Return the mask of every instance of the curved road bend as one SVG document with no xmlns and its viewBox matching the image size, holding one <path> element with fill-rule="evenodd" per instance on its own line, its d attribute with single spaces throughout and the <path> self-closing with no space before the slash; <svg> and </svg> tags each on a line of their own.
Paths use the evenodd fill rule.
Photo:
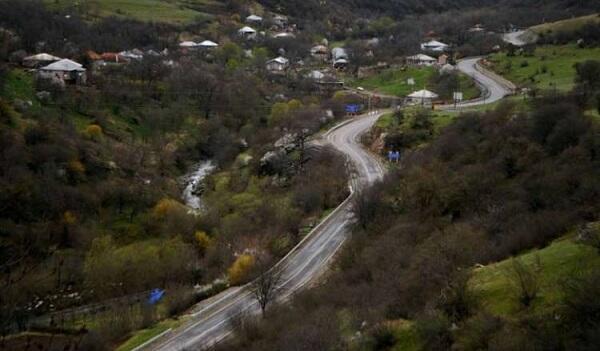
<svg viewBox="0 0 600 351">
<path fill-rule="evenodd" d="M 484 74 L 476 68 L 477 63 L 482 57 L 476 57 L 472 58 L 468 58 L 461 60 L 457 63 L 457 69 L 472 78 L 480 87 L 485 98 L 480 98 L 472 100 L 468 100 L 457 104 L 457 107 L 463 108 L 492 103 L 500 100 L 506 96 L 512 93 L 506 86 L 495 80 L 490 76 Z M 455 107 L 452 105 L 438 106 L 443 109 L 451 109 Z"/>
<path fill-rule="evenodd" d="M 350 230 L 349 226 L 351 219 L 351 200 L 355 195 L 354 189 L 365 187 L 382 178 L 385 171 L 379 160 L 361 147 L 359 140 L 360 135 L 369 130 L 382 113 L 364 115 L 347 122 L 341 123 L 323 135 L 327 142 L 343 153 L 353 165 L 354 172 L 351 186 L 353 193 L 309 234 L 300 244 L 280 261 L 277 265 L 282 271 L 282 286 L 284 290 L 280 299 L 284 300 L 320 276 L 348 237 Z M 234 287 L 196 305 L 190 315 L 190 321 L 159 338 L 145 348 L 152 350 L 180 350 L 201 349 L 212 345 L 227 337 L 231 332 L 230 319 L 240 313 L 258 314 L 260 310 L 256 301 L 246 287 Z"/>
</svg>

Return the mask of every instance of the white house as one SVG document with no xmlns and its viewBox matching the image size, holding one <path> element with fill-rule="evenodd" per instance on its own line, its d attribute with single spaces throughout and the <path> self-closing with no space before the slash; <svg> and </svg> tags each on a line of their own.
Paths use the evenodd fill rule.
<svg viewBox="0 0 600 351">
<path fill-rule="evenodd" d="M 345 49 L 344 48 L 336 47 L 337 48 L 333 48 L 331 52 L 333 67 L 337 69 L 343 69 L 347 66 L 349 61 L 349 57 Z"/>
<path fill-rule="evenodd" d="M 295 35 L 293 33 L 287 32 L 281 32 L 273 35 L 274 38 L 279 38 L 277 39 L 284 38 L 295 38 Z"/>
<path fill-rule="evenodd" d="M 245 18 L 246 23 L 261 23 L 263 20 L 263 18 L 259 16 L 252 14 Z"/>
<path fill-rule="evenodd" d="M 252 39 L 256 38 L 257 31 L 252 28 L 248 26 L 244 26 L 244 27 L 238 30 L 238 34 L 243 37 L 247 39 Z"/>
<path fill-rule="evenodd" d="M 280 56 L 278 57 L 270 60 L 266 62 L 266 66 L 267 70 L 273 73 L 277 73 L 285 71 L 289 66 L 289 60 L 284 57 Z"/>
<path fill-rule="evenodd" d="M 199 47 L 207 49 L 214 48 L 218 47 L 218 44 L 212 41 L 209 40 L 205 40 L 198 44 Z"/>
<path fill-rule="evenodd" d="M 26 57 L 23 60 L 23 65 L 27 67 L 35 67 L 44 66 L 57 61 L 61 60 L 61 58 L 45 53 L 42 53 L 38 54 Z"/>
<path fill-rule="evenodd" d="M 414 65 L 427 66 L 431 66 L 438 62 L 437 61 L 436 59 L 430 56 L 423 54 L 418 54 L 416 55 L 410 56 L 406 58 L 406 62 L 409 64 Z"/>
<path fill-rule="evenodd" d="M 450 46 L 446 44 L 435 40 L 431 40 L 429 41 L 421 44 L 421 49 L 425 51 L 438 52 L 444 52 Z"/>
<path fill-rule="evenodd" d="M 310 49 L 311 56 L 317 59 L 325 61 L 328 57 L 328 50 L 326 46 L 324 45 L 316 45 Z"/>
<path fill-rule="evenodd" d="M 316 81 L 320 81 L 324 79 L 325 78 L 325 74 L 320 71 L 316 70 L 313 70 L 307 74 L 307 78 L 309 78 Z"/>
<path fill-rule="evenodd" d="M 55 79 L 65 82 L 85 83 L 86 79 L 86 69 L 80 64 L 74 61 L 67 59 L 63 59 L 43 67 L 39 69 L 38 73 L 40 77 L 44 78 Z"/>
<path fill-rule="evenodd" d="M 179 46 L 182 48 L 189 49 L 193 49 L 198 48 L 199 44 L 193 41 L 182 41 L 184 42 L 180 42 Z"/>
<path fill-rule="evenodd" d="M 277 15 L 273 17 L 273 23 L 278 26 L 283 28 L 288 26 L 288 18 L 285 16 L 281 15 Z"/>
<path fill-rule="evenodd" d="M 415 104 L 428 105 L 430 106 L 432 104 L 433 100 L 437 99 L 439 96 L 435 93 L 428 90 L 423 89 L 412 93 L 407 96 L 409 101 L 409 103 Z"/>
</svg>

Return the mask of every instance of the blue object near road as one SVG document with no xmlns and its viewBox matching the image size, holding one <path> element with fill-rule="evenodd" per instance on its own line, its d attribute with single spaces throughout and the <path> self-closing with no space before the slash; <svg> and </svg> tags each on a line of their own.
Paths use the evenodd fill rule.
<svg viewBox="0 0 600 351">
<path fill-rule="evenodd" d="M 150 292 L 148 300 L 148 304 L 153 305 L 157 303 L 163 296 L 165 292 L 164 290 L 158 289 L 154 289 Z"/>
<path fill-rule="evenodd" d="M 345 108 L 346 112 L 349 113 L 358 113 L 360 110 L 360 106 L 357 104 L 347 104 Z"/>
<path fill-rule="evenodd" d="M 391 162 L 398 162 L 400 159 L 400 151 L 389 151 L 388 154 L 388 160 Z"/>
</svg>

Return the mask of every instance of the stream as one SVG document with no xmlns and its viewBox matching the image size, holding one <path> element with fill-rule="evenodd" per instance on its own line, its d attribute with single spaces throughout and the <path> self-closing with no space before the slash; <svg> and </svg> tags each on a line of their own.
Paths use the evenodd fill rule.
<svg viewBox="0 0 600 351">
<path fill-rule="evenodd" d="M 217 167 L 210 159 L 199 163 L 194 166 L 191 172 L 184 176 L 184 181 L 185 187 L 182 194 L 182 199 L 187 206 L 194 210 L 203 210 L 203 205 L 201 195 L 203 191 L 203 179 Z"/>
</svg>

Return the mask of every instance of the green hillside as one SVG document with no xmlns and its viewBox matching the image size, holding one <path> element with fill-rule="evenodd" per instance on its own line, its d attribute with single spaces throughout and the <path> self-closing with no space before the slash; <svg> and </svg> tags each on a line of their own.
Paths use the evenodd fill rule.
<svg viewBox="0 0 600 351">
<path fill-rule="evenodd" d="M 223 10 L 223 3 L 217 0 L 172 0 L 168 1 L 162 0 L 89 0 L 85 1 L 69 0 L 45 0 L 52 7 L 66 9 L 72 9 L 91 17 L 99 17 L 112 16 L 127 17 L 145 21 L 162 22 L 180 24 L 185 24 L 197 19 L 207 18 L 220 11 Z"/>
<path fill-rule="evenodd" d="M 591 15 L 583 16 L 554 22 L 546 23 L 534 26 L 530 28 L 534 32 L 539 34 L 548 32 L 567 31 L 574 31 L 580 28 L 587 23 L 600 23 L 600 14 L 593 14 Z"/>
<path fill-rule="evenodd" d="M 559 46 L 549 45 L 538 47 L 532 55 L 515 55 L 511 56 L 507 53 L 498 53 L 490 56 L 491 68 L 504 77 L 518 85 L 526 87 L 534 87 L 544 89 L 556 89 L 562 91 L 573 89 L 576 72 L 574 67 L 575 63 L 600 58 L 600 48 L 580 48 L 575 45 L 563 45 Z"/>
</svg>

